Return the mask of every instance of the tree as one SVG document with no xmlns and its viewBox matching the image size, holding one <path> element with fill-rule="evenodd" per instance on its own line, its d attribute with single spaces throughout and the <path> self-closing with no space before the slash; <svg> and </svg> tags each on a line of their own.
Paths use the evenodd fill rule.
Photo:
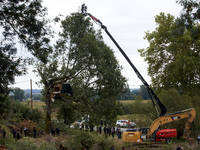
<svg viewBox="0 0 200 150">
<path fill-rule="evenodd" d="M 177 26 L 175 18 L 169 14 L 165 15 L 164 13 L 161 13 L 155 17 L 155 21 L 158 26 L 153 32 L 146 32 L 145 40 L 146 38 L 149 43 L 149 47 L 142 49 L 138 50 L 143 58 L 145 56 L 145 61 L 149 64 L 148 73 L 151 77 L 153 87 L 157 90 L 174 88 L 178 90 L 182 93 L 199 94 L 199 86 L 200 76 L 199 78 L 200 69 L 198 66 L 200 65 L 199 58 L 199 41 L 193 42 L 191 36 L 191 32 L 185 28 L 183 34 L 179 36 L 174 36 L 173 33 L 177 31 Z M 198 27 L 198 24 L 193 26 L 194 28 Z"/>
<path fill-rule="evenodd" d="M 0 0 L 0 24 L 1 32 L 0 30 L 1 35 L 0 52 L 0 94 L 7 94 L 8 96 L 9 90 L 8 85 L 14 83 L 14 77 L 19 76 L 26 73 L 26 64 L 29 60 L 22 57 L 18 57 L 16 54 L 17 52 L 17 48 L 16 43 L 18 43 L 25 47 L 30 53 L 41 61 L 46 62 L 46 57 L 50 50 L 48 43 L 49 43 L 48 35 L 50 35 L 49 27 L 47 27 L 47 20 L 44 18 L 46 14 L 46 8 L 43 8 L 41 4 L 41 0 L 15 0 L 17 1 L 9 0 Z"/>
<path fill-rule="evenodd" d="M 142 99 L 146 100 L 150 99 L 149 94 L 147 90 L 144 85 L 141 85 L 140 88 L 139 95 L 143 96 L 142 97 Z"/>
<path fill-rule="evenodd" d="M 129 87 L 126 89 L 125 89 L 124 93 L 123 93 L 120 95 L 119 96 L 117 99 L 118 100 L 134 100 L 135 99 L 135 95 L 129 88 Z"/>
<path fill-rule="evenodd" d="M 13 95 L 14 100 L 17 100 L 21 101 L 25 98 L 24 93 L 25 93 L 22 89 L 18 88 L 14 88 L 13 91 L 14 97 Z"/>
<path fill-rule="evenodd" d="M 51 118 L 51 109 L 50 92 L 53 86 L 59 83 L 67 82 L 71 83 L 73 89 L 74 101 L 78 102 L 74 109 L 82 113 L 82 115 L 86 114 L 91 116 L 96 115 L 99 119 L 104 116 L 108 116 L 107 118 L 118 116 L 114 109 L 116 105 L 115 101 L 118 95 L 122 92 L 125 87 L 126 80 L 121 74 L 121 67 L 115 57 L 112 50 L 104 43 L 100 31 L 95 31 L 91 23 L 89 18 L 85 19 L 83 15 L 78 13 L 74 13 L 68 16 L 61 22 L 61 26 L 63 30 L 59 35 L 60 37 L 56 44 L 53 52 L 48 58 L 48 64 L 40 63 L 36 65 L 37 67 L 38 74 L 41 78 L 41 83 L 44 85 L 47 108 L 46 123 L 46 132 L 48 133 L 49 126 L 49 122 Z M 69 102 L 64 98 L 56 101 L 60 101 Z M 63 107 L 65 105 L 60 105 L 59 107 Z M 73 101 L 70 103 L 74 103 Z"/>
</svg>

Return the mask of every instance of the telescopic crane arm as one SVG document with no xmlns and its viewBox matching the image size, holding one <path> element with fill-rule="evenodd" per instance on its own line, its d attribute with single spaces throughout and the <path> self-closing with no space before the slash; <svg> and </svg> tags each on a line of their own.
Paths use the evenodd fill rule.
<svg viewBox="0 0 200 150">
<path fill-rule="evenodd" d="M 158 114 L 159 114 L 155 104 L 153 100 L 154 98 L 159 107 L 161 111 L 160 114 L 160 116 L 164 116 L 166 114 L 167 110 L 166 108 L 161 102 L 154 92 L 150 87 L 146 81 L 144 79 L 137 69 L 133 64 L 129 58 L 123 50 L 112 36 L 107 29 L 108 28 L 104 25 L 102 23 L 99 19 L 95 18 L 94 16 L 89 13 L 87 13 L 87 7 L 83 3 L 81 10 L 82 14 L 86 16 L 88 15 L 90 17 L 97 23 L 101 26 L 102 30 L 103 28 L 104 30 L 116 46 L 128 62 L 137 75 L 138 77 L 143 83 L 147 90 L 149 94 L 153 104 Z"/>
</svg>

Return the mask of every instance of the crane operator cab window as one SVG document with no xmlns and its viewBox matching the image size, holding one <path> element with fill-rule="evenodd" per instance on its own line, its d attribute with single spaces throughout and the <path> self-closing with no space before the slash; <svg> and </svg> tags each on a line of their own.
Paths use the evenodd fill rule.
<svg viewBox="0 0 200 150">
<path fill-rule="evenodd" d="M 70 96 L 73 96 L 73 92 L 70 84 L 68 83 L 64 83 L 66 84 L 62 84 L 62 87 L 61 94 L 66 94 Z"/>
<path fill-rule="evenodd" d="M 53 97 L 58 98 L 65 95 L 68 96 L 73 97 L 73 92 L 70 84 L 68 83 L 62 83 L 64 84 L 60 84 L 54 85 L 52 96 Z"/>
</svg>

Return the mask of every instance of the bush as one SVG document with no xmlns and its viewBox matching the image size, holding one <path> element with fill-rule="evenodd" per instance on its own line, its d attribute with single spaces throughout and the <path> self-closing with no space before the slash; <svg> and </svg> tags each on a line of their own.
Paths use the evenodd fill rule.
<svg viewBox="0 0 200 150">
<path fill-rule="evenodd" d="M 100 134 L 96 135 L 97 134 L 93 135 L 94 140 L 94 144 L 95 143 L 93 147 L 97 147 L 99 149 L 106 150 L 110 148 L 113 144 L 113 143 L 112 139 L 108 138 L 108 136 L 105 137 L 105 135 L 98 135 Z"/>
<path fill-rule="evenodd" d="M 70 142 L 70 147 L 74 150 L 86 148 L 87 149 L 91 149 L 92 145 L 93 147 L 94 140 L 92 136 L 89 132 L 84 131 L 81 131 L 77 132 L 77 136 L 76 134 L 75 136 Z"/>
<path fill-rule="evenodd" d="M 29 120 L 33 120 L 35 122 L 40 122 L 38 121 L 42 120 L 43 116 L 42 117 L 42 112 L 37 109 L 30 110 L 32 109 L 26 105 L 24 105 L 20 102 L 18 101 L 14 101 L 13 104 L 13 120 L 17 122 L 19 122 L 24 119 Z"/>
</svg>

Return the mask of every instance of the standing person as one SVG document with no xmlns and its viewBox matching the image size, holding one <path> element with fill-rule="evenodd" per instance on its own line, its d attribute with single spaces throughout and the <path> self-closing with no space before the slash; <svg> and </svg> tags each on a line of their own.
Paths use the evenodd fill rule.
<svg viewBox="0 0 200 150">
<path fill-rule="evenodd" d="M 94 128 L 92 123 L 90 126 L 90 132 L 93 132 L 93 128 Z"/>
<path fill-rule="evenodd" d="M 33 127 L 33 133 L 35 139 L 36 137 L 37 131 L 35 127 Z"/>
<path fill-rule="evenodd" d="M 121 139 L 121 131 L 119 127 L 118 132 L 118 139 Z"/>
<path fill-rule="evenodd" d="M 118 136 L 118 129 L 119 129 L 117 125 L 116 132 L 116 136 Z"/>
<path fill-rule="evenodd" d="M 87 122 L 85 126 L 86 130 L 87 132 L 88 130 L 88 126 Z"/>
<path fill-rule="evenodd" d="M 105 135 L 106 133 L 106 127 L 105 125 L 103 129 L 104 133 Z"/>
<path fill-rule="evenodd" d="M 24 129 L 24 136 L 26 137 L 27 136 L 28 128 L 26 126 Z"/>
<path fill-rule="evenodd" d="M 111 126 L 109 126 L 109 137 L 111 134 Z"/>
<path fill-rule="evenodd" d="M 51 131 L 52 136 L 55 136 L 55 130 L 52 126 Z"/>
<path fill-rule="evenodd" d="M 5 138 L 6 134 L 6 132 L 3 128 L 3 138 Z"/>
<path fill-rule="evenodd" d="M 101 126 L 100 125 L 99 130 L 100 135 L 102 130 Z"/>
<path fill-rule="evenodd" d="M 57 126 L 56 131 L 57 136 L 61 135 L 60 134 L 60 130 Z"/>
<path fill-rule="evenodd" d="M 113 127 L 112 130 L 112 136 L 114 139 L 115 131 L 115 127 Z"/>
<path fill-rule="evenodd" d="M 106 134 L 109 134 L 109 127 L 106 127 Z"/>
<path fill-rule="evenodd" d="M 17 132 L 17 139 L 20 139 L 21 138 L 19 132 Z"/>
<path fill-rule="evenodd" d="M 16 138 L 16 132 L 14 127 L 12 132 L 13 134 L 13 138 Z"/>
</svg>

